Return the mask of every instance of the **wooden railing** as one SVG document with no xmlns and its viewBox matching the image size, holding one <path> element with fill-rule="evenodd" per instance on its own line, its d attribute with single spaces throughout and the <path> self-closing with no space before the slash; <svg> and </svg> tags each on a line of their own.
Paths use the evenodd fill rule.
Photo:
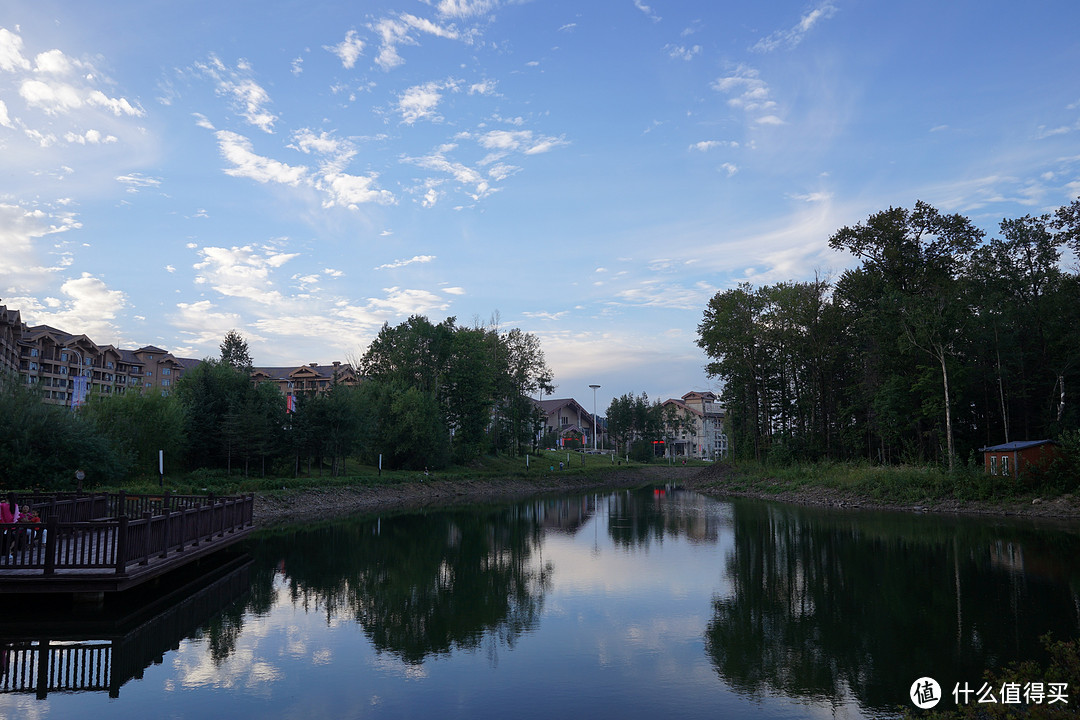
<svg viewBox="0 0 1080 720">
<path fill-rule="evenodd" d="M 216 497 L 212 494 L 202 495 L 173 495 L 170 490 L 158 495 L 132 495 L 122 491 L 117 493 L 83 493 L 57 492 L 9 493 L 5 498 L 21 506 L 30 505 L 44 522 L 54 516 L 62 522 L 76 522 L 119 517 L 123 515 L 138 517 L 149 511 L 153 516 L 163 514 L 168 510 L 174 511 L 187 509 L 214 502 Z"/>
<path fill-rule="evenodd" d="M 42 523 L 0 523 L 0 530 L 8 533 L 5 543 L 11 555 L 0 554 L 0 569 L 35 569 L 49 576 L 64 570 L 105 569 L 124 575 L 133 564 L 147 565 L 155 558 L 161 558 L 199 546 L 252 526 L 254 499 L 252 495 L 220 498 L 209 496 L 127 496 L 121 493 L 116 496 L 86 496 L 67 499 L 52 499 L 44 504 L 32 505 L 42 518 Z M 109 506 L 129 510 L 142 508 L 141 516 L 103 517 L 96 512 Z M 68 517 L 86 518 L 78 520 L 60 519 Z"/>
<path fill-rule="evenodd" d="M 34 693 L 42 700 L 51 692 L 90 691 L 107 691 L 110 697 L 118 697 L 121 686 L 132 678 L 141 678 L 145 669 L 186 638 L 196 637 L 209 620 L 251 591 L 250 563 L 238 567 L 233 563 L 224 575 L 214 569 L 204 585 L 180 598 L 163 600 L 165 607 L 147 620 L 141 609 L 117 625 L 111 619 L 104 629 L 90 617 L 86 625 L 67 625 L 50 639 L 50 628 L 47 621 L 44 630 L 39 625 L 32 634 L 20 627 L 0 639 L 0 658 L 4 663 L 0 679 L 0 695 L 11 693 Z"/>
</svg>

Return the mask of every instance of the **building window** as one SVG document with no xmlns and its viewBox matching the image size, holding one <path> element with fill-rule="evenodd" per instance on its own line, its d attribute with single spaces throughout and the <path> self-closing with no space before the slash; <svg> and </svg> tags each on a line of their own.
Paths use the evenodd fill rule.
<svg viewBox="0 0 1080 720">
<path fill-rule="evenodd" d="M 168 380 L 162 380 L 161 384 L 163 387 L 167 387 L 170 385 L 170 381 Z"/>
<path fill-rule="evenodd" d="M 62 352 L 60 358 L 62 362 L 67 362 L 68 360 L 68 355 L 65 351 L 63 354 Z"/>
<path fill-rule="evenodd" d="M 163 368 L 161 372 L 162 376 L 171 374 L 171 370 L 168 368 Z"/>
<path fill-rule="evenodd" d="M 145 371 L 145 376 L 148 377 L 152 377 L 153 375 L 153 371 L 149 370 Z"/>
<path fill-rule="evenodd" d="M 114 369 L 114 363 L 113 361 L 109 361 L 107 364 L 107 368 L 110 369 Z"/>
<path fill-rule="evenodd" d="M 1009 458 L 1006 454 L 1001 457 L 1001 476 L 1010 476 Z"/>
<path fill-rule="evenodd" d="M 36 348 L 31 348 L 30 352 L 30 356 L 33 357 L 37 357 L 38 355 L 38 349 Z"/>
<path fill-rule="evenodd" d="M 990 463 L 990 474 L 996 476 L 998 473 L 997 460 L 997 456 L 991 455 L 989 459 Z"/>
</svg>

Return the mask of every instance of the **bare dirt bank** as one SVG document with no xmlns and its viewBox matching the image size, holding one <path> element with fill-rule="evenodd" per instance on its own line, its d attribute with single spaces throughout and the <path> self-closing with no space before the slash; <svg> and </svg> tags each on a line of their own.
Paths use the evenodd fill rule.
<svg viewBox="0 0 1080 720">
<path fill-rule="evenodd" d="M 658 466 L 602 472 L 592 477 L 568 473 L 538 473 L 531 477 L 496 478 L 480 480 L 439 479 L 437 475 L 425 479 L 394 484 L 317 488 L 270 494 L 256 494 L 254 512 L 256 525 L 268 525 L 295 520 L 360 513 L 509 500 L 550 492 L 572 492 L 603 488 L 636 487 L 651 483 L 682 482 L 699 472 L 701 468 Z"/>
</svg>

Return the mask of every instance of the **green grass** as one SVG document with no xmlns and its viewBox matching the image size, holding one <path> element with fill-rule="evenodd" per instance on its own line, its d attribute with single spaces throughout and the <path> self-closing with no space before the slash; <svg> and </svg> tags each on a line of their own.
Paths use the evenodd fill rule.
<svg viewBox="0 0 1080 720">
<path fill-rule="evenodd" d="M 952 500 L 996 503 L 1057 496 L 1071 489 L 1033 476 L 1020 479 L 986 475 L 981 467 L 962 467 L 950 472 L 938 466 L 881 466 L 855 462 L 832 462 L 802 463 L 780 466 L 743 461 L 734 464 L 741 485 L 751 484 L 761 492 L 777 492 L 807 488 L 824 488 L 881 502 L 911 504 L 934 503 Z"/>
<path fill-rule="evenodd" d="M 229 474 L 223 469 L 201 469 L 185 474 L 167 474 L 161 486 L 157 476 L 133 480 L 121 484 L 95 486 L 94 491 L 124 491 L 134 494 L 157 494 L 166 489 L 178 494 L 204 494 L 229 495 L 251 493 L 273 494 L 315 488 L 393 485 L 398 483 L 419 482 L 426 478 L 422 470 L 380 470 L 375 466 L 362 465 L 352 458 L 346 463 L 346 474 L 333 478 L 325 467 L 320 475 L 314 467 L 309 474 L 304 467 L 298 477 L 280 475 L 263 477 L 256 472 L 244 477 L 242 467 Z M 542 450 L 538 454 L 530 455 L 527 467 L 525 456 L 484 456 L 471 463 L 430 472 L 428 478 L 462 482 L 537 477 L 558 473 L 574 476 L 589 476 L 632 468 L 641 468 L 649 465 L 620 458 L 576 452 Z M 688 465 L 703 466 L 708 463 L 690 460 Z M 658 457 L 652 465 L 664 465 L 666 460 Z M 558 468 L 561 460 L 564 468 Z"/>
</svg>

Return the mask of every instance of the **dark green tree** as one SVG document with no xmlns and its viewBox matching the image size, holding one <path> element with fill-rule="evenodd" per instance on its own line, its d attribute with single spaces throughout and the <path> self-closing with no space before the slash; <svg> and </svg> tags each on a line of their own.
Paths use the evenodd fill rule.
<svg viewBox="0 0 1080 720">
<path fill-rule="evenodd" d="M 250 373 L 253 365 L 246 340 L 234 329 L 227 332 L 220 346 L 220 358 L 221 362 L 238 370 Z"/>
</svg>

